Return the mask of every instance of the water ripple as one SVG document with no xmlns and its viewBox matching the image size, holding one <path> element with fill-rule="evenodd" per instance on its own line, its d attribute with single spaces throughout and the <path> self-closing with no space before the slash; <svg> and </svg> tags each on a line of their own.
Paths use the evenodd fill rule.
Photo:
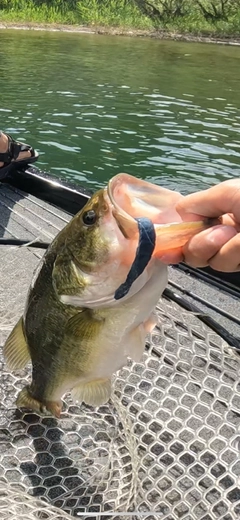
<svg viewBox="0 0 240 520">
<path fill-rule="evenodd" d="M 0 55 L 4 65 L 0 80 L 2 98 L 1 109 L 1 127 L 18 138 L 29 142 L 40 151 L 39 165 L 50 171 L 55 177 L 64 177 L 92 189 L 100 187 L 113 175 L 122 170 L 169 187 L 179 189 L 184 193 L 206 187 L 222 180 L 239 176 L 240 154 L 240 114 L 239 93 L 240 71 L 239 63 L 240 48 L 191 44 L 191 53 L 189 44 L 138 39 L 94 37 L 57 33 L 32 33 L 1 31 L 1 40 L 4 53 Z M 227 71 L 223 71 L 223 62 L 227 62 Z M 26 54 L 29 58 L 26 69 Z"/>
</svg>

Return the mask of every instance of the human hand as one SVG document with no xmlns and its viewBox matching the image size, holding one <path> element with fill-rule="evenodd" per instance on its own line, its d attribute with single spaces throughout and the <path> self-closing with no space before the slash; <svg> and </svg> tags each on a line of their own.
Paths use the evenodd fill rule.
<svg viewBox="0 0 240 520">
<path fill-rule="evenodd" d="M 200 220 L 204 217 L 220 217 L 221 224 L 210 228 L 194 236 L 182 249 L 182 253 L 172 251 L 172 253 L 164 256 L 161 260 L 166 263 L 177 263 L 184 260 L 185 262 L 194 267 L 201 267 L 210 266 L 214 269 L 219 271 L 232 272 L 240 271 L 240 179 L 223 182 L 206 190 L 191 194 L 183 198 L 177 203 L 176 208 L 184 221 Z"/>
</svg>

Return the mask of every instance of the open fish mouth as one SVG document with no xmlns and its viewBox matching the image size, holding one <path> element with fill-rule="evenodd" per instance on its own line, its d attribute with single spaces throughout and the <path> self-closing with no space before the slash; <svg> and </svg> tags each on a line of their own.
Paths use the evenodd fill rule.
<svg viewBox="0 0 240 520">
<path fill-rule="evenodd" d="M 155 236 L 155 256 L 163 254 L 164 252 L 184 246 L 191 237 L 210 226 L 216 224 L 215 219 L 208 219 L 191 222 L 183 222 L 179 214 L 175 209 L 176 205 L 183 196 L 179 193 L 159 186 L 132 176 L 128 174 L 123 173 L 115 176 L 108 182 L 107 192 L 110 200 L 114 208 L 114 215 L 122 232 L 129 238 L 136 236 L 139 231 L 138 220 L 142 218 L 146 218 L 150 220 L 154 226 Z"/>
<path fill-rule="evenodd" d="M 118 174 L 110 180 L 107 189 L 108 196 L 113 207 L 112 211 L 113 215 L 116 220 L 121 231 L 127 239 L 137 239 L 136 255 L 124 283 L 119 287 L 115 293 L 115 299 L 121 299 L 126 295 L 137 278 L 141 275 L 148 264 L 153 257 L 161 259 L 164 254 L 174 251 L 179 251 L 193 235 L 203 230 L 210 225 L 209 221 L 182 222 L 180 215 L 176 211 L 175 207 L 178 201 L 182 198 L 181 194 L 139 179 L 127 174 Z"/>
<path fill-rule="evenodd" d="M 109 182 L 107 188 L 109 197 L 112 203 L 118 212 L 127 217 L 136 218 L 144 216 L 150 218 L 153 223 L 163 223 L 178 222 L 182 220 L 175 209 L 175 204 L 183 197 L 180 193 L 167 189 L 124 173 L 120 173 L 112 178 Z"/>
</svg>

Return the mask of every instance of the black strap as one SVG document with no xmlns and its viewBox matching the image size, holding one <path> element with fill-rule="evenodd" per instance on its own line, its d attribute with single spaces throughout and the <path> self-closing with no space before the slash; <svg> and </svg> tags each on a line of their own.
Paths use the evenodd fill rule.
<svg viewBox="0 0 240 520">
<path fill-rule="evenodd" d="M 1 152 L 0 155 L 0 161 L 9 164 L 12 160 L 16 160 L 21 152 L 28 151 L 30 151 L 32 156 L 32 147 L 28 145 L 14 140 L 10 135 L 6 134 L 5 135 L 7 136 L 8 140 L 8 151 L 6 152 Z"/>
<path fill-rule="evenodd" d="M 137 249 L 135 258 L 126 278 L 125 282 L 121 284 L 115 292 L 114 297 L 116 301 L 124 297 L 129 291 L 134 281 L 141 275 L 145 268 L 148 264 L 152 256 L 155 246 L 156 237 L 155 230 L 154 226 L 152 222 L 149 218 L 142 217 L 134 219 L 138 222 L 139 236 L 139 241 Z"/>
</svg>

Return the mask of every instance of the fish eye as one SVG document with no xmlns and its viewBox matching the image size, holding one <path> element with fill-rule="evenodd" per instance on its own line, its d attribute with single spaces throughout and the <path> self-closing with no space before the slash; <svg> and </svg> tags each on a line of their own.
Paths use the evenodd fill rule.
<svg viewBox="0 0 240 520">
<path fill-rule="evenodd" d="M 83 213 L 82 219 L 84 224 L 87 226 L 91 226 L 94 225 L 97 219 L 97 216 L 94 210 L 92 209 Z"/>
</svg>

